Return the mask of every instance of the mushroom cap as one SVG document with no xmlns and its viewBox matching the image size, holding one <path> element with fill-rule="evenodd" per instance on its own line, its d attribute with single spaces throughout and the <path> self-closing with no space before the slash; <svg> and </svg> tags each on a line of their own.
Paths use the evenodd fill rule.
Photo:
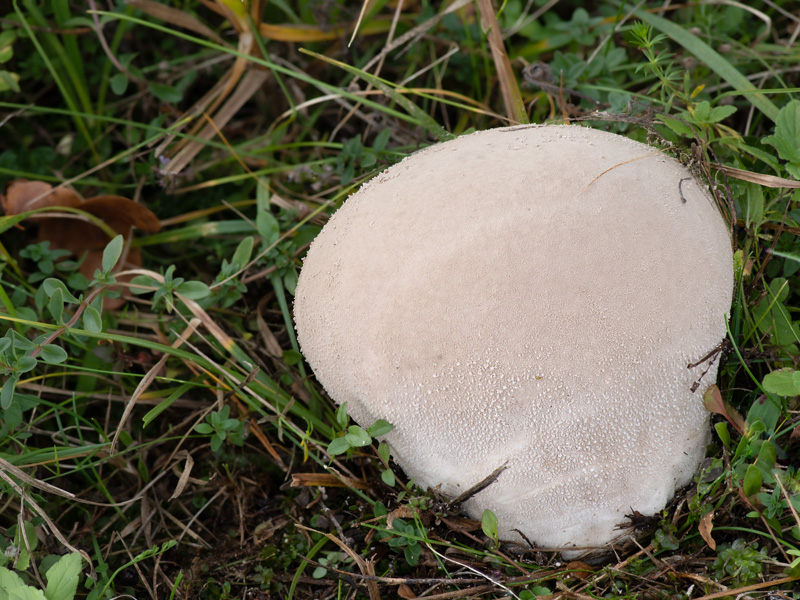
<svg viewBox="0 0 800 600">
<path fill-rule="evenodd" d="M 701 396 L 716 378 L 718 356 L 690 369 L 724 339 L 734 283 L 729 231 L 713 200 L 687 169 L 659 150 L 618 135 L 577 126 L 519 126 L 474 133 L 419 151 L 372 179 L 342 205 L 310 247 L 296 288 L 295 319 L 302 350 L 324 388 L 365 428 L 380 417 L 396 426 L 386 437 L 395 460 L 417 483 L 454 498 L 507 463 L 497 481 L 464 503 L 467 513 L 477 519 L 487 507 L 498 516 L 500 538 L 522 541 L 517 529 L 543 548 L 601 547 L 621 534 L 616 527 L 632 509 L 648 516 L 660 511 L 678 488 L 688 483 L 704 456 L 709 417 Z"/>
</svg>

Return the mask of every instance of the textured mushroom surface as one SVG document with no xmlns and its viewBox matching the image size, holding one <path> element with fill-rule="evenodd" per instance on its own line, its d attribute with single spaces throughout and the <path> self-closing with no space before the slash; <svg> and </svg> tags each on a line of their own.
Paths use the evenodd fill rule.
<svg viewBox="0 0 800 600">
<path fill-rule="evenodd" d="M 691 369 L 723 340 L 733 286 L 731 245 L 726 224 L 708 193 L 685 168 L 659 150 L 620 136 L 577 126 L 523 126 L 478 132 L 419 151 L 369 181 L 337 211 L 310 248 L 296 289 L 295 318 L 302 350 L 327 392 L 363 427 L 382 417 L 396 426 L 386 437 L 396 462 L 419 483 L 454 498 L 507 463 L 496 482 L 467 501 L 464 509 L 477 519 L 487 507 L 498 516 L 501 539 L 522 541 L 517 529 L 543 548 L 600 547 L 621 534 L 615 527 L 633 510 L 649 516 L 662 509 L 678 487 L 688 484 L 703 457 L 709 426 L 701 395 L 716 380 L 716 358 Z"/>
</svg>

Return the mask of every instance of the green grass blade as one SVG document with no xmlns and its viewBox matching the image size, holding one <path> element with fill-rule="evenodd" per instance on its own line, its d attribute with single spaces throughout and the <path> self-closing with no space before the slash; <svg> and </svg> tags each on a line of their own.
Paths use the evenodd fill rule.
<svg viewBox="0 0 800 600">
<path fill-rule="evenodd" d="M 53 34 L 53 44 L 54 48 L 60 47 L 62 61 L 69 75 L 74 90 L 79 99 L 83 110 L 91 110 L 89 87 L 85 74 L 83 60 L 76 35 L 63 34 L 60 39 Z M 65 0 L 54 1 L 52 5 L 59 27 L 69 22 L 72 17 L 70 10 L 70 3 Z"/>
<path fill-rule="evenodd" d="M 150 28 L 160 32 L 180 38 L 198 45 L 234 56 L 245 58 L 254 63 L 313 86 L 328 93 L 337 95 L 403 121 L 425 127 L 416 116 L 395 110 L 344 89 L 317 79 L 303 72 L 291 69 L 268 60 L 245 54 L 234 49 L 225 47 L 207 40 L 123 14 L 101 11 L 87 11 L 103 16 L 126 21 Z M 435 124 L 434 129 L 439 128 L 443 139 L 448 139 L 453 136 L 448 133 L 423 112 Z"/>
<path fill-rule="evenodd" d="M 145 414 L 142 420 L 143 428 L 145 428 L 178 399 L 183 396 L 186 392 L 195 387 L 195 383 L 185 382 L 176 389 L 166 398 Z"/>
<path fill-rule="evenodd" d="M 292 580 L 288 593 L 287 600 L 292 600 L 297 586 L 304 571 L 309 562 L 321 549 L 330 539 L 327 537 L 322 537 L 308 552 L 307 556 L 303 558 Z"/>
<path fill-rule="evenodd" d="M 153 234 L 134 240 L 134 246 L 147 246 L 169 244 L 206 238 L 212 236 L 250 235 L 257 232 L 251 223 L 240 220 L 226 220 L 194 224 Z"/>
<path fill-rule="evenodd" d="M 109 57 L 107 56 L 102 68 L 98 90 L 96 97 L 96 112 L 99 114 L 105 110 L 106 102 L 106 98 L 110 83 L 112 70 L 116 71 L 116 68 Z M 109 47 L 114 55 L 118 55 L 120 45 L 122 44 L 123 39 L 129 28 L 129 24 L 121 20 L 117 25 Z M 133 6 L 127 5 L 123 10 L 128 14 L 132 14 L 134 10 Z"/>
<path fill-rule="evenodd" d="M 100 159 L 86 123 L 83 118 L 77 116 L 79 110 L 74 97 L 69 88 L 62 79 L 47 53 L 34 33 L 18 4 L 16 0 L 14 0 L 14 7 L 17 15 L 31 41 L 40 55 L 52 77 L 60 91 L 72 115 L 71 115 L 78 129 L 86 140 L 87 145 L 91 150 L 98 163 Z M 35 11 L 35 6 L 26 1 L 29 9 L 33 8 Z M 65 56 L 62 56 L 64 63 L 68 65 L 69 61 Z"/>
<path fill-rule="evenodd" d="M 320 54 L 301 48 L 301 52 L 338 67 L 353 75 L 363 79 L 384 93 L 416 120 L 419 125 L 425 129 L 439 141 L 445 141 L 456 137 L 444 129 L 429 115 L 401 93 L 397 92 L 389 82 L 355 67 Z"/>
<path fill-rule="evenodd" d="M 69 328 L 72 335 L 95 339 L 103 339 L 145 348 L 192 362 L 204 369 L 217 373 L 227 380 L 235 387 L 237 382 L 242 375 L 234 369 L 223 365 L 217 365 L 203 357 L 181 349 L 151 341 L 145 338 L 116 334 L 104 331 L 97 333 L 77 328 Z M 273 380 L 260 370 L 250 385 L 263 399 L 274 401 L 273 409 L 277 412 L 284 411 L 289 404 L 288 411 L 312 424 L 315 430 L 329 439 L 333 436 L 331 427 L 300 403 L 295 401 Z M 45 331 L 52 331 L 58 329 L 57 325 L 49 323 L 42 323 L 5 315 L 0 312 L 0 324 L 7 323 L 12 324 L 19 323 Z M 253 361 L 239 346 L 234 343 L 220 352 L 224 356 L 225 351 L 241 365 L 251 365 Z M 244 397 L 252 409 L 263 412 L 262 406 L 249 396 Z"/>
<path fill-rule="evenodd" d="M 116 237 L 116 232 L 101 219 L 91 214 L 77 208 L 62 206 L 49 206 L 42 208 L 28 211 L 11 216 L 4 217 L 0 217 L 0 233 L 2 233 L 24 220 L 33 215 L 45 212 L 64 212 L 76 214 L 85 218 L 99 228 L 111 238 Z"/>
</svg>

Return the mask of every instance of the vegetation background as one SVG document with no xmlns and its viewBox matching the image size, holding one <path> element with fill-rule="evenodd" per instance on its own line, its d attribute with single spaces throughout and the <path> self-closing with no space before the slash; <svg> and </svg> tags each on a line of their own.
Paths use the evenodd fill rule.
<svg viewBox="0 0 800 600">
<path fill-rule="evenodd" d="M 0 248 L 0 598 L 451 598 L 800 598 L 800 476 L 798 469 L 800 201 L 800 5 L 788 0 L 661 2 L 535 0 L 371 1 L 204 0 L 100 2 L 14 0 L 0 15 L 0 176 L 4 184 Z M 411 487 L 377 439 L 387 426 L 358 427 L 331 403 L 304 364 L 292 329 L 292 296 L 302 255 L 328 216 L 359 184 L 417 148 L 475 129 L 525 122 L 580 122 L 660 145 L 707 178 L 735 229 L 737 291 L 718 384 L 706 397 L 716 431 L 701 473 L 660 516 L 630 515 L 635 540 L 601 563 L 563 562 L 557 553 L 498 542 L 492 517 L 472 523 L 444 499 Z"/>
</svg>

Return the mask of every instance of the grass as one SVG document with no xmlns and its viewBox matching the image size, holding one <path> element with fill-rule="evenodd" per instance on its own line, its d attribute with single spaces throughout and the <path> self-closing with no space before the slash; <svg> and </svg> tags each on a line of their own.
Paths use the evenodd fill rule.
<svg viewBox="0 0 800 600">
<path fill-rule="evenodd" d="M 151 210 L 161 230 L 129 234 L 128 223 L 144 217 L 131 208 L 73 208 L 70 212 L 122 236 L 95 242 L 58 208 L 8 209 L 8 186 L 0 243 L 0 374 L 0 590 L 46 590 L 46 598 L 371 598 L 757 598 L 800 598 L 800 478 L 797 461 L 800 231 L 800 107 L 798 78 L 800 17 L 790 1 L 736 3 L 523 2 L 456 2 L 290 3 L 184 2 L 165 10 L 145 1 L 81 10 L 62 0 L 42 4 L 21 0 L 0 21 L 0 175 L 6 184 L 24 178 L 75 191 L 83 198 L 111 195 L 132 199 Z M 291 325 L 292 294 L 303 254 L 327 217 L 358 185 L 419 147 L 469 131 L 524 122 L 580 121 L 639 139 L 659 139 L 712 180 L 721 203 L 736 220 L 737 291 L 716 392 L 707 401 L 714 414 L 714 438 L 696 481 L 655 518 L 636 521 L 638 542 L 602 564 L 566 563 L 556 554 L 493 542 L 491 522 L 471 523 L 444 499 L 410 486 L 379 440 L 382 424 L 359 429 L 327 397 L 304 364 Z M 26 210 L 60 221 L 63 238 L 36 238 L 46 228 Z M 91 269 L 56 252 L 64 244 L 95 257 Z M 25 201 L 35 202 L 42 188 L 25 187 Z"/>
</svg>

